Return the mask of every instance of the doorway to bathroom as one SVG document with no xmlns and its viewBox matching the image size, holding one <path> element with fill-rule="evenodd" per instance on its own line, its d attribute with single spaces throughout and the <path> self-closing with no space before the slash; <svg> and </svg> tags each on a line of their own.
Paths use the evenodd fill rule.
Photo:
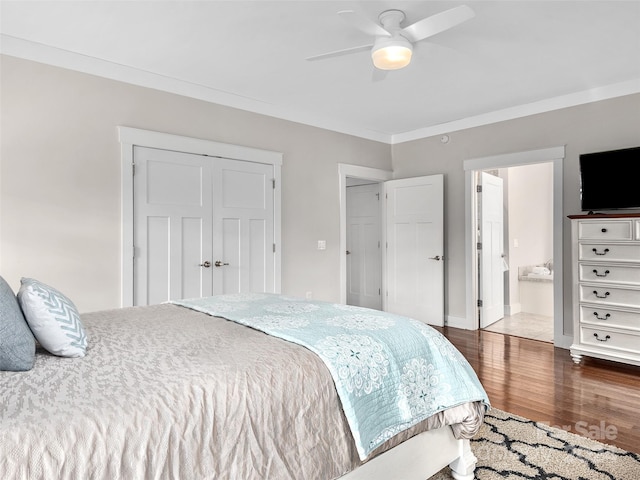
<svg viewBox="0 0 640 480">
<path fill-rule="evenodd" d="M 549 342 L 553 342 L 554 329 L 553 309 L 553 162 L 540 163 L 477 171 L 478 195 L 478 273 L 479 297 L 483 305 L 479 307 L 480 325 L 484 330 Z"/>
<path fill-rule="evenodd" d="M 466 319 L 470 326 L 498 330 L 502 325 L 503 333 L 553 342 L 557 346 L 567 348 L 572 338 L 564 333 L 563 270 L 563 212 L 562 207 L 564 146 L 464 160 L 465 180 L 465 216 L 466 270 L 467 274 L 466 285 L 467 298 Z M 483 222 L 479 211 L 484 193 L 478 193 L 481 173 L 497 178 L 503 184 L 502 201 L 497 200 L 491 212 L 502 211 L 503 228 L 498 229 L 490 222 L 493 234 L 489 236 L 492 254 L 481 259 L 487 238 L 482 239 Z M 483 321 L 485 295 L 489 291 L 489 305 L 501 303 L 504 309 L 500 317 Z M 553 326 L 534 332 L 531 325 L 544 316 L 544 321 Z M 516 167 L 535 167 L 547 163 L 546 167 L 540 166 L 535 176 L 545 180 L 534 180 L 534 170 L 517 170 Z M 546 241 L 540 240 L 542 231 L 550 232 Z M 488 266 L 492 270 L 490 275 L 482 270 Z M 544 304 L 548 310 L 538 311 Z M 492 282 L 487 290 L 488 277 Z M 545 294 L 543 302 L 538 298 Z M 537 223 L 544 222 L 544 228 Z"/>
</svg>

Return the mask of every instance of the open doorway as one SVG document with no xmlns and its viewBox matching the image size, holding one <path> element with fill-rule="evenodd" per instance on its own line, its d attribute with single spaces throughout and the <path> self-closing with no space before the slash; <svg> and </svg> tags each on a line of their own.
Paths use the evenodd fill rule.
<svg viewBox="0 0 640 480">
<path fill-rule="evenodd" d="M 347 273 L 346 284 L 347 294 L 346 303 L 350 305 L 382 310 L 382 204 L 381 200 L 382 186 L 379 182 L 359 178 L 347 177 L 346 196 L 346 245 Z"/>
<path fill-rule="evenodd" d="M 478 274 L 479 299 L 487 308 L 479 307 L 480 327 L 490 331 L 543 341 L 552 342 L 554 333 L 553 313 L 553 165 L 550 161 L 477 172 L 479 185 L 478 214 L 479 235 L 484 239 L 478 242 L 479 269 Z M 485 282 L 493 284 L 486 288 Z"/>
<path fill-rule="evenodd" d="M 355 183 L 355 179 L 371 180 L 380 186 L 381 234 L 381 248 L 377 249 L 380 253 L 382 266 L 381 296 L 382 310 L 406 316 L 434 325 L 444 326 L 444 174 L 391 180 L 392 172 L 350 165 L 339 164 L 340 208 L 340 281 L 341 303 L 347 303 L 347 243 L 347 194 L 348 184 Z"/>
<path fill-rule="evenodd" d="M 338 164 L 339 181 L 340 225 L 340 303 L 347 304 L 347 291 L 348 293 L 347 270 L 348 256 L 346 252 L 350 251 L 347 247 L 347 191 L 348 185 L 353 186 L 360 184 L 378 184 L 379 186 L 385 181 L 392 179 L 392 172 L 373 168 L 347 164 Z M 381 260 L 381 291 L 385 290 L 385 282 L 386 268 L 385 263 Z M 385 309 L 385 301 L 384 296 L 381 296 L 381 309 Z M 381 225 L 384 225 L 384 216 L 382 208 L 380 208 L 381 216 Z M 384 242 L 384 229 L 381 228 L 381 243 Z M 383 256 L 382 248 L 380 255 Z"/>
<path fill-rule="evenodd" d="M 564 147 L 555 147 L 545 149 L 471 159 L 464 162 L 466 191 L 465 228 L 467 285 L 467 323 L 474 328 L 479 328 L 480 324 L 478 315 L 479 301 L 479 267 L 477 259 L 477 239 L 478 223 L 476 190 L 477 186 L 477 173 L 483 171 L 505 169 L 512 167 L 545 163 L 551 163 L 552 177 L 552 256 L 541 262 L 542 263 L 552 258 L 553 276 L 552 280 L 553 298 L 553 340 L 555 345 L 565 348 L 571 343 L 571 337 L 564 334 L 563 273 L 563 234 L 563 219 L 562 204 Z M 509 314 L 517 309 L 511 306 L 511 295 L 505 303 L 505 313 Z M 507 239 L 505 246 L 511 245 L 506 254 L 513 250 L 513 238 Z M 510 274 L 516 275 L 516 270 L 504 276 L 505 285 Z M 507 285 L 510 289 L 508 295 L 513 294 L 513 286 Z M 522 238 L 518 238 L 518 245 L 522 245 Z M 523 202 L 528 199 L 523 195 Z M 544 269 L 535 271 L 543 273 Z"/>
</svg>

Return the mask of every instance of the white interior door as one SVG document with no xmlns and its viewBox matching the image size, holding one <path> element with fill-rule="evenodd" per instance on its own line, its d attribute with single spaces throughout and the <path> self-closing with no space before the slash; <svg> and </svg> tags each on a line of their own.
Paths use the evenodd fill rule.
<svg viewBox="0 0 640 480">
<path fill-rule="evenodd" d="M 381 310 L 382 306 L 381 292 L 382 284 L 381 259 L 381 237 L 380 184 L 350 186 L 346 188 L 346 203 L 347 277 L 347 304 Z"/>
<path fill-rule="evenodd" d="M 481 190 L 479 202 L 480 229 L 479 236 L 481 247 L 479 251 L 480 265 L 479 297 L 481 301 L 480 312 L 480 325 L 482 329 L 504 317 L 504 275 L 503 244 L 504 240 L 503 213 L 503 179 L 481 171 Z"/>
<path fill-rule="evenodd" d="M 201 265 L 211 259 L 212 199 L 212 176 L 210 159 L 206 157 L 158 149 L 135 147 L 134 154 L 136 169 L 134 184 L 134 305 L 157 304 L 171 299 L 199 297 L 211 294 L 212 284 L 211 270 Z"/>
<path fill-rule="evenodd" d="M 214 294 L 248 292 L 275 292 L 274 211 L 273 165 L 231 160 L 150 148 L 134 147 L 135 170 L 134 182 L 134 305 L 156 304 L 173 299 L 202 297 Z"/>
<path fill-rule="evenodd" d="M 386 309 L 390 312 L 408 316 L 433 325 L 444 326 L 444 275 L 443 212 L 443 175 L 434 175 L 385 182 L 387 205 L 386 231 L 387 235 L 387 294 Z"/>
<path fill-rule="evenodd" d="M 274 292 L 275 251 L 274 236 L 274 198 L 273 169 L 271 165 L 223 159 L 217 159 L 214 168 L 214 200 L 213 255 L 214 294 L 225 293 Z"/>
</svg>

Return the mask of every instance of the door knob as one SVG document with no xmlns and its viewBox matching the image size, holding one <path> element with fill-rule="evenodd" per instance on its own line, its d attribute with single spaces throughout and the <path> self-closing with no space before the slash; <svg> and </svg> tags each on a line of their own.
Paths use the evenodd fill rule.
<svg viewBox="0 0 640 480">
<path fill-rule="evenodd" d="M 346 252 L 346 255 L 350 255 L 351 253 L 348 249 Z"/>
<path fill-rule="evenodd" d="M 202 264 L 199 265 L 202 266 L 206 268 L 210 268 L 211 267 L 211 263 L 210 261 L 206 261 Z"/>
<path fill-rule="evenodd" d="M 444 259 L 445 258 L 438 255 L 437 255 L 433 257 L 429 257 L 429 259 L 433 259 L 434 260 L 439 261 Z"/>
<path fill-rule="evenodd" d="M 230 264 L 228 263 L 222 263 L 224 262 L 217 260 L 219 261 L 216 261 L 214 265 L 217 267 L 226 266 Z"/>
</svg>

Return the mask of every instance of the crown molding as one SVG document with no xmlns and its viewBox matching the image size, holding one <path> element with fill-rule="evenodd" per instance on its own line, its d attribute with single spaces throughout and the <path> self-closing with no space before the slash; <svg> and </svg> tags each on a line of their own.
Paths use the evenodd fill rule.
<svg viewBox="0 0 640 480">
<path fill-rule="evenodd" d="M 622 96 L 640 93 L 640 78 L 632 80 L 547 99 L 536 102 L 516 106 L 462 119 L 394 135 L 392 139 L 392 144 L 397 144 L 415 140 L 500 122 L 585 104 Z"/>
<path fill-rule="evenodd" d="M 139 69 L 3 34 L 0 34 L 0 53 L 122 82 L 197 99 L 216 104 L 362 138 L 393 145 L 461 130 L 519 118 L 560 109 L 636 93 L 640 93 L 640 78 L 517 106 L 397 134 L 376 131 L 334 119 L 316 116 L 305 112 L 272 104 L 256 99 Z"/>
<path fill-rule="evenodd" d="M 144 87 L 197 99 L 212 103 L 293 122 L 389 144 L 393 138 L 389 134 L 359 127 L 351 124 L 309 114 L 301 111 L 272 104 L 256 99 L 213 88 L 203 85 L 108 61 L 39 43 L 26 40 L 0 33 L 0 53 L 37 62 Z"/>
</svg>

